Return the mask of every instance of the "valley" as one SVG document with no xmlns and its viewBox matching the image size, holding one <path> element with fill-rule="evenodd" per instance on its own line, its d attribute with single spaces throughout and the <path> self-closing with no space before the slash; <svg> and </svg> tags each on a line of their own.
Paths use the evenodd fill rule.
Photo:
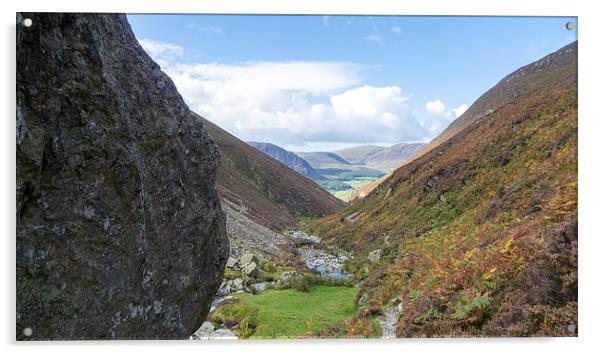
<svg viewBox="0 0 602 354">
<path fill-rule="evenodd" d="M 408 144 L 403 142 L 389 147 L 365 145 L 329 152 L 290 152 L 274 144 L 262 142 L 249 142 L 248 144 L 269 156 L 277 160 L 302 175 L 312 180 L 336 197 L 346 202 L 350 200 L 356 190 L 383 177 L 388 172 L 402 165 L 422 150 L 427 144 L 417 143 Z"/>
<path fill-rule="evenodd" d="M 576 43 L 517 72 L 521 73 L 513 101 L 499 104 L 494 112 L 476 116 L 466 127 L 438 145 L 430 147 L 399 168 L 389 172 L 370 192 L 331 215 L 298 219 L 297 230 L 282 230 L 281 256 L 259 261 L 258 290 L 253 290 L 253 280 L 227 296 L 208 319 L 215 326 L 229 326 L 240 338 L 339 337 L 403 337 L 576 335 L 576 192 L 576 82 L 567 74 L 549 85 L 545 95 L 520 89 L 524 82 L 534 82 L 557 71 L 566 73 L 576 60 Z M 321 176 L 360 187 L 375 180 L 375 176 L 363 177 L 369 167 L 349 163 L 366 163 L 356 154 L 298 153 Z M 314 300 L 327 307 L 318 311 L 297 313 L 290 306 Z M 329 294 L 336 294 L 341 303 L 329 305 Z M 281 328 L 279 317 L 294 321 Z M 483 97 L 502 97 L 495 89 Z M 542 63 L 555 62 L 542 71 Z M 372 152 L 382 149 L 361 147 Z"/>
<path fill-rule="evenodd" d="M 245 141 L 189 108 L 173 82 L 137 40 L 125 14 L 43 14 L 29 13 L 37 27 L 34 31 L 19 27 L 17 35 L 16 334 L 17 340 L 168 339 L 214 340 L 229 339 L 367 338 L 578 336 L 578 138 L 577 41 L 508 74 L 455 118 L 445 107 L 438 113 L 452 122 L 427 144 L 396 136 L 390 145 L 371 143 L 330 151 L 290 151 L 268 141 Z M 379 90 L 366 86 L 351 90 L 369 96 L 374 90 L 378 101 L 393 91 L 397 109 L 409 99 L 392 87 Z M 346 101 L 343 92 L 329 101 L 350 118 L 356 100 Z M 395 120 L 388 111 L 379 117 L 392 127 Z"/>
</svg>

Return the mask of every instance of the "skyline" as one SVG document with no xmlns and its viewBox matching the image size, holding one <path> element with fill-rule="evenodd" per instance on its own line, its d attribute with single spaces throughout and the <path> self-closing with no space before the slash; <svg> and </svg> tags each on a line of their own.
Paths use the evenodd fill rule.
<svg viewBox="0 0 602 354">
<path fill-rule="evenodd" d="M 136 36 L 143 47 L 173 80 L 186 102 L 193 110 L 245 141 L 267 141 L 293 151 L 328 150 L 367 144 L 388 146 L 401 142 L 429 142 L 479 97 L 507 74 L 577 39 L 577 30 L 569 31 L 563 28 L 567 21 L 577 21 L 573 18 L 537 17 L 424 17 L 398 16 L 282 16 L 236 15 L 128 15 Z"/>
</svg>

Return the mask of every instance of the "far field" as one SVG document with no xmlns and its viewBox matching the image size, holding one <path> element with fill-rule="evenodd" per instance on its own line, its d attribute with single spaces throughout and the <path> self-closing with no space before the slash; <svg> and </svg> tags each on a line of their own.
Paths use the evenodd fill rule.
<svg viewBox="0 0 602 354">
<path fill-rule="evenodd" d="M 334 196 L 344 201 L 348 201 L 353 191 L 367 184 L 368 184 L 377 179 L 377 178 L 367 177 L 360 178 L 349 180 L 342 181 L 354 188 L 352 189 L 331 192 Z"/>
</svg>

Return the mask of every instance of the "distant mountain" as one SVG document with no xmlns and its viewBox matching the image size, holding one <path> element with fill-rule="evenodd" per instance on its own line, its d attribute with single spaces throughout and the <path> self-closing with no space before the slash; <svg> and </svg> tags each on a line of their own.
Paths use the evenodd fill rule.
<svg viewBox="0 0 602 354">
<path fill-rule="evenodd" d="M 334 151 L 335 154 L 352 164 L 360 165 L 364 165 L 367 157 L 374 154 L 386 149 L 387 148 L 382 146 L 366 145 L 362 145 L 355 147 L 344 149 Z"/>
<path fill-rule="evenodd" d="M 316 181 L 326 180 L 326 178 L 314 170 L 312 166 L 305 160 L 294 153 L 286 150 L 274 144 L 263 142 L 247 142 L 249 145 L 279 161 L 300 174 Z"/>
<path fill-rule="evenodd" d="M 297 152 L 297 154 L 310 164 L 314 168 L 325 168 L 334 167 L 340 165 L 353 165 L 340 156 L 332 152 Z"/>
<path fill-rule="evenodd" d="M 368 155 L 364 160 L 364 164 L 369 167 L 385 171 L 398 167 L 408 160 L 425 146 L 427 145 L 423 143 L 401 143 L 381 150 L 373 154 Z"/>
</svg>

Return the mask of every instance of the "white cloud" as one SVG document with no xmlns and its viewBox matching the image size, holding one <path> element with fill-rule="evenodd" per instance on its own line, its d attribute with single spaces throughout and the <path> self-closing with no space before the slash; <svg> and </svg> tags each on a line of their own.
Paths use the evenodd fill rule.
<svg viewBox="0 0 602 354">
<path fill-rule="evenodd" d="M 179 91 L 192 109 L 243 140 L 250 141 L 268 141 L 284 146 L 302 146 L 306 144 L 393 143 L 404 141 L 424 141 L 436 134 L 445 120 L 436 115 L 421 115 L 409 107 L 411 95 L 396 86 L 379 87 L 362 84 L 361 72 L 366 68 L 351 63 L 308 61 L 274 62 L 251 62 L 236 64 L 210 63 L 181 63 L 178 57 L 173 57 L 162 68 L 174 81 Z M 158 41 L 152 46 L 145 46 L 151 56 L 158 55 L 154 60 L 161 60 L 166 50 L 158 50 Z M 444 103 L 438 100 L 426 103 L 432 112 L 446 112 Z"/>
<path fill-rule="evenodd" d="M 402 34 L 402 29 L 398 26 L 393 26 L 392 28 L 391 26 L 391 31 L 396 34 Z"/>
<path fill-rule="evenodd" d="M 138 39 L 138 41 L 141 45 L 151 57 L 155 58 L 176 57 L 180 57 L 184 54 L 184 49 L 180 46 L 172 43 L 168 43 L 156 41 L 149 39 Z"/>
<path fill-rule="evenodd" d="M 425 105 L 425 108 L 428 114 L 432 116 L 438 116 L 445 115 L 446 113 L 446 108 L 444 103 L 440 100 L 436 100 L 432 101 L 427 101 Z"/>
<path fill-rule="evenodd" d="M 440 100 L 426 101 L 425 108 L 427 114 L 425 119 L 422 122 L 424 127 L 429 130 L 432 134 L 436 135 L 440 132 L 454 120 L 467 110 L 468 106 L 467 104 L 463 104 L 456 108 L 449 110 L 446 109 L 446 105 Z"/>
<path fill-rule="evenodd" d="M 382 45 L 386 44 L 385 43 L 382 37 L 383 36 L 381 36 L 377 34 L 372 34 L 367 36 L 363 37 L 366 41 L 370 41 L 378 43 Z"/>
<path fill-rule="evenodd" d="M 326 15 L 322 16 L 322 21 L 324 26 L 329 26 L 330 24 L 330 16 Z"/>
<path fill-rule="evenodd" d="M 199 32 L 203 32 L 221 35 L 222 35 L 226 34 L 220 26 L 201 26 L 199 25 L 195 22 L 189 22 L 186 26 L 187 29 L 191 30 L 195 30 Z"/>
<path fill-rule="evenodd" d="M 467 104 L 463 104 L 458 107 L 453 109 L 453 110 L 455 117 L 459 117 L 468 109 L 468 105 Z"/>
<path fill-rule="evenodd" d="M 379 30 L 377 26 L 375 24 L 371 17 L 368 17 L 368 19 L 372 29 L 372 33 L 371 34 L 364 37 L 364 40 L 374 42 L 385 46 L 385 42 L 383 37 L 379 34 Z"/>
</svg>

